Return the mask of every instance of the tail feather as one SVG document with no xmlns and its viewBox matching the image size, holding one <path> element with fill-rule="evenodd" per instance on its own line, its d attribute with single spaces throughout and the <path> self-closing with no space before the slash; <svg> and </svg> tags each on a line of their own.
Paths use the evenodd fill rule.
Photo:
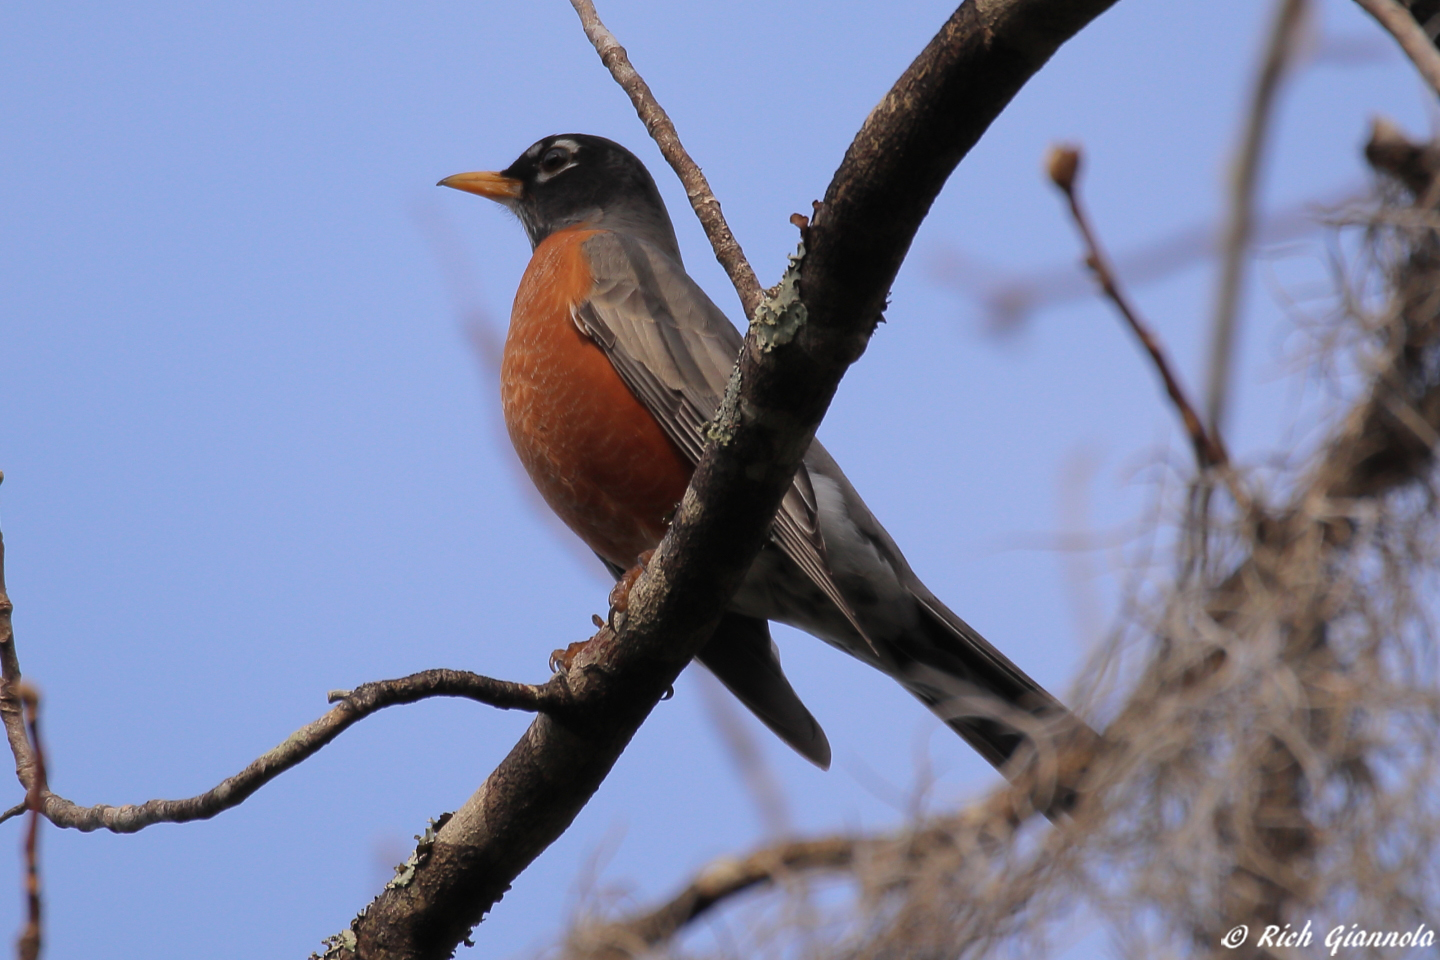
<svg viewBox="0 0 1440 960">
<path fill-rule="evenodd" d="M 916 633 L 895 645 L 899 669 L 895 677 L 992 764 L 1003 771 L 1014 782 L 1028 781 L 1031 789 L 1044 788 L 1043 793 L 1032 793 L 1032 799 L 1052 821 L 1071 811 L 1081 794 L 1083 781 L 1102 738 L 916 581 L 910 588 L 922 613 Z M 1026 742 L 1049 752 L 1058 763 L 1036 766 L 1037 752 L 1017 760 Z"/>
<path fill-rule="evenodd" d="M 900 670 L 896 678 L 997 768 L 1005 765 L 1041 724 L 1051 728 L 1065 722 L 1078 724 L 1062 704 L 921 585 L 910 588 L 922 613 L 916 634 L 892 645 Z"/>
<path fill-rule="evenodd" d="M 794 749 L 822 769 L 828 769 L 831 761 L 831 749 L 824 731 L 798 697 L 783 672 L 766 621 L 730 613 L 722 619 L 713 636 L 697 657 L 735 696 L 778 736 Z"/>
<path fill-rule="evenodd" d="M 832 758 L 831 749 L 824 731 L 800 699 L 784 674 L 766 620 L 727 612 L 720 622 L 711 638 L 696 657 L 735 696 L 759 719 L 788 745 L 823 770 L 828 770 Z M 626 571 L 604 558 L 599 558 L 611 575 L 618 580 Z"/>
</svg>

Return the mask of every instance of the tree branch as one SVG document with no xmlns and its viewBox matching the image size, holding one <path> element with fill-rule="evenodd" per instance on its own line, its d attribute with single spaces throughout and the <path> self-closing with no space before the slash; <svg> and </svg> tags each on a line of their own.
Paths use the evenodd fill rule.
<svg viewBox="0 0 1440 960">
<path fill-rule="evenodd" d="M 23 800 L 1 813 L 0 814 L 0 823 L 3 823 L 27 811 L 29 808 L 28 800 Z"/>
<path fill-rule="evenodd" d="M 1422 77 L 1434 91 L 1440 94 L 1440 52 L 1421 26 L 1404 6 L 1395 0 L 1355 0 L 1358 4 L 1378 22 L 1395 39 Z"/>
<path fill-rule="evenodd" d="M 180 800 L 152 800 L 140 805 L 82 807 L 48 790 L 42 759 L 33 745 L 22 706 L 25 692 L 12 625 L 13 606 L 5 587 L 5 542 L 0 532 L 0 714 L 16 764 L 16 776 L 27 792 L 27 802 L 0 815 L 0 823 L 26 809 L 37 809 L 56 826 L 87 832 L 102 828 L 118 833 L 133 833 L 156 823 L 207 819 L 238 805 L 275 777 L 312 756 L 354 723 L 384 708 L 438 696 L 465 698 L 500 708 L 566 713 L 569 697 L 562 677 L 538 686 L 493 679 L 468 672 L 440 669 L 422 672 L 394 680 L 366 683 L 352 691 L 333 691 L 327 699 L 337 705 L 320 718 L 288 737 L 285 741 L 206 793 Z"/>
<path fill-rule="evenodd" d="M 1197 462 L 1201 470 L 1229 466 L 1228 455 L 1214 428 L 1207 430 L 1181 386 L 1158 339 L 1146 323 L 1142 321 L 1119 286 L 1118 281 L 1080 202 L 1076 183 L 1080 162 L 1080 153 L 1077 147 L 1052 147 L 1047 162 L 1047 169 L 1052 182 L 1063 192 L 1086 249 L 1086 262 L 1107 298 L 1113 303 L 1152 360 L 1191 440 Z"/>
<path fill-rule="evenodd" d="M 1031 775 L 1001 786 L 955 814 L 928 819 L 914 828 L 874 834 L 841 834 L 809 840 L 776 842 L 740 858 L 720 858 L 703 868 L 677 894 L 656 907 L 616 921 L 582 925 L 571 933 L 564 956 L 570 960 L 629 960 L 663 944 L 698 919 L 737 896 L 760 887 L 778 884 L 797 874 L 848 871 L 886 874 L 898 887 L 910 881 L 913 866 L 937 850 L 994 851 L 1006 843 L 1036 808 L 1032 798 L 1040 786 Z M 1071 742 L 1056 758 L 1058 768 L 1048 780 L 1047 787 L 1057 782 L 1076 782 L 1081 770 L 1093 769 L 1101 742 L 1087 739 L 1083 743 Z"/>
<path fill-rule="evenodd" d="M 567 701 L 563 681 L 556 679 L 542 686 L 513 683 L 453 670 L 431 670 L 398 679 L 364 684 L 352 692 L 331 693 L 330 699 L 338 705 L 235 774 L 203 794 L 180 800 L 156 799 L 137 805 L 82 807 L 46 790 L 43 799 L 44 816 L 57 826 L 88 832 L 101 828 L 117 833 L 132 833 L 157 823 L 177 823 L 207 819 L 238 805 L 276 777 L 314 755 L 352 725 L 384 708 L 439 696 L 465 698 L 503 709 L 566 711 Z"/>
<path fill-rule="evenodd" d="M 1346 578 L 1344 559 L 1364 546 L 1354 534 L 1386 497 L 1430 480 L 1440 431 L 1440 304 L 1435 295 L 1440 269 L 1440 237 L 1432 219 L 1440 201 L 1440 151 L 1427 144 L 1411 144 L 1392 126 L 1378 121 L 1365 153 L 1374 168 L 1404 186 L 1419 217 L 1369 224 L 1394 230 L 1405 253 L 1387 277 L 1392 301 L 1377 336 L 1380 346 L 1366 394 L 1337 425 L 1320 450 L 1318 460 L 1284 509 L 1255 519 L 1249 555 L 1208 596 L 1206 613 L 1216 626 L 1259 649 L 1269 643 L 1298 693 L 1291 715 L 1295 730 L 1288 737 L 1262 729 L 1244 747 L 1247 766 L 1256 774 L 1246 802 L 1227 811 L 1217 828 L 1227 836 L 1243 836 L 1224 890 L 1223 922 L 1266 925 L 1283 922 L 1294 905 L 1315 902 L 1315 864 L 1324 842 L 1323 810 L 1313 809 L 1312 800 L 1326 790 L 1325 778 L 1348 779 L 1365 754 L 1356 741 L 1355 714 L 1386 705 L 1360 706 L 1334 694 L 1352 669 L 1331 638 L 1344 633 L 1344 621 L 1364 608 L 1348 597 L 1364 589 Z M 1193 687 L 1215 675 L 1230 658 L 1224 648 L 1214 648 L 1212 656 L 1178 674 L 1181 686 Z"/>
<path fill-rule="evenodd" d="M 1278 0 L 1261 69 L 1256 79 L 1240 145 L 1230 170 L 1227 220 L 1221 245 L 1222 261 L 1211 330 L 1211 347 L 1208 365 L 1206 405 L 1208 426 L 1217 436 L 1221 433 L 1229 390 L 1239 306 L 1247 254 L 1254 229 L 1254 205 L 1256 188 L 1273 110 L 1282 81 L 1287 74 L 1308 9 L 1308 0 Z"/>
<path fill-rule="evenodd" d="M 387 888 L 333 943 L 332 954 L 412 958 L 448 956 L 530 862 L 565 830 L 603 780 L 638 726 L 711 633 L 768 534 L 769 525 L 846 368 L 862 353 L 917 228 L 951 171 L 1023 84 L 1063 42 L 1111 5 L 1115 0 L 976 0 L 962 6 L 871 114 L 836 173 L 813 225 L 804 232 L 811 252 L 799 259 L 801 302 L 774 304 L 776 313 L 798 319 L 794 325 L 751 330 L 706 450 L 669 531 L 630 595 L 629 611 L 618 637 L 603 629 L 575 659 L 567 674 L 575 710 L 566 723 L 543 714 L 475 794 L 440 828 L 406 884 Z"/>
<path fill-rule="evenodd" d="M 738 895 L 800 873 L 844 870 L 855 861 L 858 849 L 879 841 L 842 835 L 805 841 L 785 841 L 755 851 L 740 859 L 722 858 L 706 866 L 674 897 L 652 910 L 624 920 L 580 929 L 573 934 L 566 955 L 577 960 L 629 960 L 667 941 L 699 917 Z"/>
<path fill-rule="evenodd" d="M 426 671 L 394 680 L 366 683 L 352 691 L 333 691 L 328 698 L 336 706 L 234 775 L 204 794 L 180 800 L 152 800 L 140 805 L 82 807 L 50 791 L 44 779 L 43 764 L 28 735 L 22 707 L 24 691 L 11 623 L 13 606 L 4 587 L 4 535 L 0 533 L 0 669 L 3 673 L 0 707 L 16 763 L 17 776 L 27 791 L 27 801 L 0 817 L 4 820 L 26 809 L 39 809 L 55 826 L 89 832 L 100 828 L 127 834 L 161 822 L 177 823 L 209 818 L 238 805 L 275 777 L 309 758 L 358 721 L 384 708 L 438 696 L 465 698 L 499 708 L 566 715 L 570 698 L 563 677 L 539 686 L 498 680 L 467 672 L 441 669 Z"/>
<path fill-rule="evenodd" d="M 16 766 L 17 777 L 27 792 L 27 808 L 29 803 L 28 795 L 35 778 L 35 758 L 28 739 L 18 687 L 22 678 L 18 658 L 15 649 L 12 619 L 13 606 L 5 586 L 5 559 L 3 533 L 0 533 L 0 715 Z M 0 472 L 0 484 L 5 476 Z"/>
<path fill-rule="evenodd" d="M 17 954 L 20 960 L 38 960 L 42 944 L 42 904 L 38 849 L 42 812 L 42 795 L 45 789 L 46 780 L 44 752 L 39 731 L 39 695 L 32 685 L 21 683 L 18 693 L 23 705 L 28 733 L 37 772 L 34 783 L 27 792 L 26 805 L 30 815 L 24 846 L 25 858 L 25 887 L 27 906 L 27 921 L 17 942 Z"/>
<path fill-rule="evenodd" d="M 805 303 L 812 317 L 821 318 L 800 335 L 807 344 L 820 330 L 832 333 L 809 349 L 820 355 L 858 356 L 882 313 L 891 283 L 907 253 L 912 238 L 950 173 L 1029 78 L 1038 71 L 1061 44 L 1114 4 L 1114 0 L 976 0 L 962 4 L 913 64 L 871 112 L 847 152 L 811 224 L 802 274 Z"/>
<path fill-rule="evenodd" d="M 763 295 L 755 274 L 724 218 L 721 208 L 700 168 L 685 150 L 668 115 L 655 98 L 646 82 L 633 67 L 624 48 L 601 21 L 591 0 L 570 0 L 580 18 L 584 31 L 612 76 L 629 96 L 639 117 L 685 188 L 693 209 L 711 243 L 717 260 L 726 271 L 739 295 L 746 317 L 752 316 Z"/>
</svg>

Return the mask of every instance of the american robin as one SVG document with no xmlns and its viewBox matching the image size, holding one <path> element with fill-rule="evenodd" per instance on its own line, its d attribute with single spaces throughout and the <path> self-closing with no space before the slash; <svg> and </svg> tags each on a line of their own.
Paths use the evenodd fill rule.
<svg viewBox="0 0 1440 960">
<path fill-rule="evenodd" d="M 660 541 L 703 450 L 705 424 L 717 408 L 743 341 L 739 332 L 685 271 L 672 224 L 653 179 L 635 155 L 609 139 L 567 133 L 537 141 L 503 172 L 457 173 L 439 184 L 499 201 L 519 218 L 534 250 L 517 292 L 502 361 L 501 394 L 506 425 L 517 453 L 545 501 L 617 577 Z M 783 622 L 804 630 L 891 676 L 938 714 L 990 762 L 1001 767 L 1039 726 L 1069 717 L 1063 706 L 941 602 L 924 585 L 819 441 L 811 446 L 777 515 L 771 537 L 699 660 L 784 741 L 823 769 L 831 762 L 829 740 L 782 673 L 767 621 Z"/>
</svg>

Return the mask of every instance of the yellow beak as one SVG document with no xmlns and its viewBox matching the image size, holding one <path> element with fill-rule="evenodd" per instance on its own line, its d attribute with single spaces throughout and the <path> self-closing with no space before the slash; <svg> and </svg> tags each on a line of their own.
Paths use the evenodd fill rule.
<svg viewBox="0 0 1440 960">
<path fill-rule="evenodd" d="M 504 202 L 517 199 L 522 195 L 523 181 L 509 177 L 497 172 L 468 172 L 450 176 L 439 181 L 437 185 L 473 193 L 500 202 Z"/>
</svg>

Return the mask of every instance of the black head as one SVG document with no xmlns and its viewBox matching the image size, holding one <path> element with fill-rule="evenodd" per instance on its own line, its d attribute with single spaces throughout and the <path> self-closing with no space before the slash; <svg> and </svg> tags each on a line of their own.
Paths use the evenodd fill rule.
<svg viewBox="0 0 1440 960">
<path fill-rule="evenodd" d="M 439 184 L 471 192 L 503 203 L 519 217 L 534 247 L 557 230 L 581 224 L 637 234 L 661 247 L 678 262 L 680 257 L 672 225 L 654 181 L 639 159 L 622 146 L 608 139 L 584 134 L 560 134 L 537 141 L 504 171 L 460 174 L 442 180 Z"/>
</svg>

